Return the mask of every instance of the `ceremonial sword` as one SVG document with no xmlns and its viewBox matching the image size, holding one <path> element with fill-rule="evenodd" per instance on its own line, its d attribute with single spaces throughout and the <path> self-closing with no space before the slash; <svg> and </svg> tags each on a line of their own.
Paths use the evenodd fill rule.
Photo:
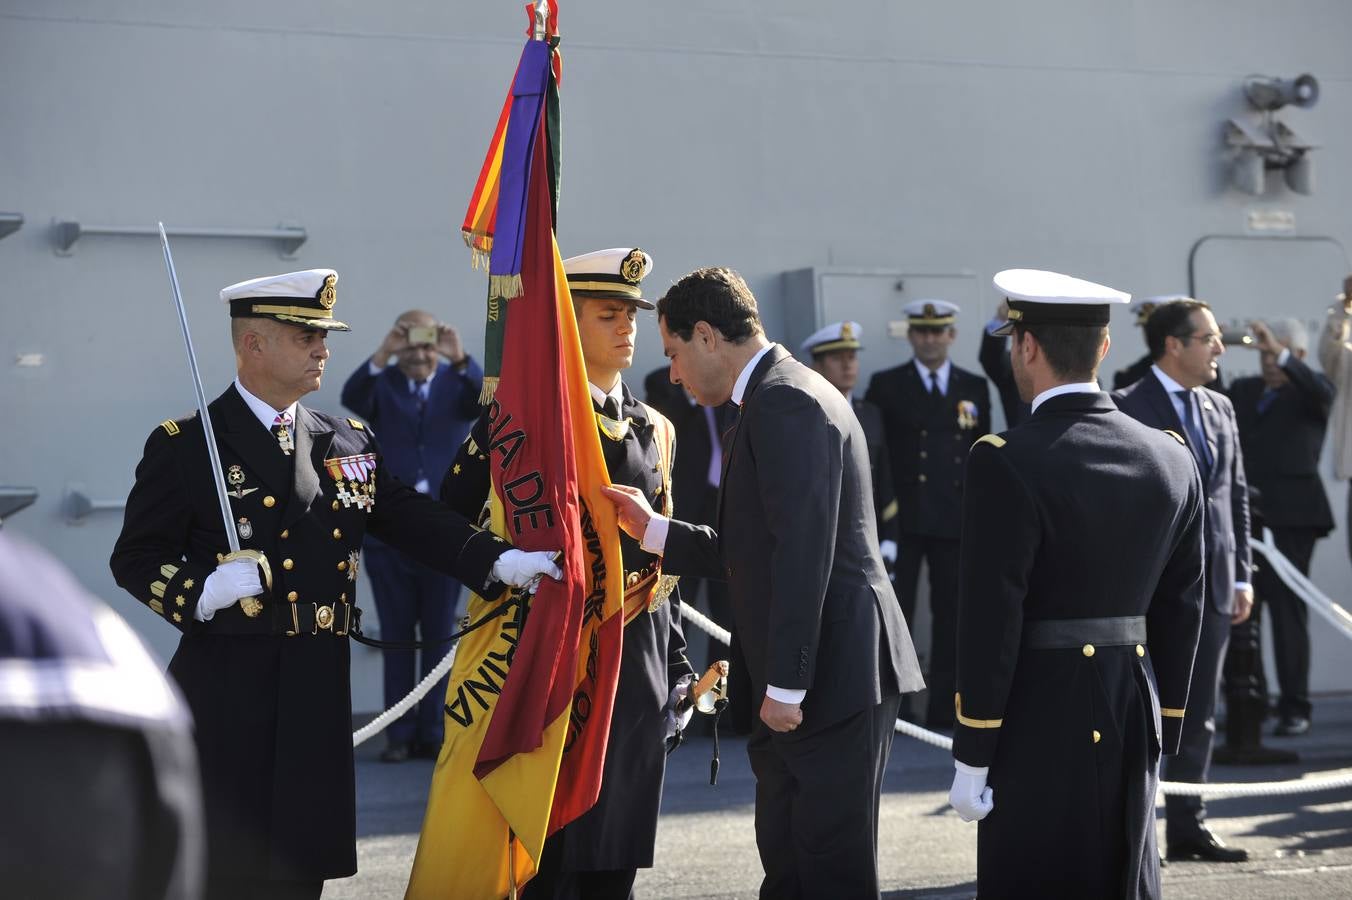
<svg viewBox="0 0 1352 900">
<path fill-rule="evenodd" d="M 201 423 L 203 427 L 214 483 L 230 551 L 221 561 L 245 558 L 253 560 L 263 572 L 265 588 L 271 590 L 272 579 L 268 562 L 264 554 L 252 549 L 241 549 L 228 496 L 224 474 L 192 341 L 185 308 L 169 244 L 163 223 L 159 221 L 158 226 L 164 257 L 181 326 Z M 262 606 L 255 598 L 242 598 L 240 606 L 249 617 L 257 616 Z"/>
</svg>

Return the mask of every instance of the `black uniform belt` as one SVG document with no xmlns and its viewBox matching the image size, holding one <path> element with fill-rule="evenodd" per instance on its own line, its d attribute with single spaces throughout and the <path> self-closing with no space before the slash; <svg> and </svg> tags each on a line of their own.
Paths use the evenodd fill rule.
<svg viewBox="0 0 1352 900">
<path fill-rule="evenodd" d="M 1087 644 L 1099 646 L 1135 645 L 1146 643 L 1147 632 L 1145 616 L 1032 620 L 1024 622 L 1022 636 L 1022 646 L 1027 649 L 1078 649 Z"/>
<path fill-rule="evenodd" d="M 235 635 L 270 635 L 293 636 L 328 634 L 343 637 L 360 624 L 360 609 L 355 605 L 342 600 L 329 604 L 294 602 L 264 603 L 256 616 L 247 616 L 239 604 L 218 611 L 205 627 L 205 633 Z"/>
</svg>

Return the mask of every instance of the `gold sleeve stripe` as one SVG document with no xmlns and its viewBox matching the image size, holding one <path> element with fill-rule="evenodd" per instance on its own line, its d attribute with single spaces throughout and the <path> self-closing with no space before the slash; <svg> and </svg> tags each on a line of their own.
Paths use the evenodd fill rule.
<svg viewBox="0 0 1352 900">
<path fill-rule="evenodd" d="M 989 444 L 997 449 L 1003 447 L 1007 443 L 1005 439 L 995 434 L 986 434 L 977 440 L 973 446 L 984 443 Z"/>
<path fill-rule="evenodd" d="M 166 420 L 159 425 L 169 436 L 177 436 L 180 432 L 180 428 L 174 420 Z"/>
<path fill-rule="evenodd" d="M 166 588 L 166 583 L 161 581 L 155 581 L 150 586 L 150 591 L 155 598 L 163 598 Z"/>
<path fill-rule="evenodd" d="M 150 608 L 158 615 L 164 615 L 164 607 L 160 600 L 152 599 L 149 603 Z"/>
<path fill-rule="evenodd" d="M 898 515 L 899 509 L 898 503 L 895 499 L 886 506 L 882 512 L 882 520 L 885 522 L 890 521 Z"/>
<path fill-rule="evenodd" d="M 1163 708 L 1162 706 L 1161 711 L 1162 716 L 1172 718 L 1183 718 L 1185 714 L 1185 709 L 1175 708 Z"/>
<path fill-rule="evenodd" d="M 1185 439 L 1178 433 L 1170 429 L 1163 429 L 1164 433 L 1172 437 L 1181 445 L 1187 446 L 1186 445 Z"/>
<path fill-rule="evenodd" d="M 173 578 L 178 571 L 179 567 L 175 565 L 166 564 L 161 566 L 161 575 L 167 580 Z"/>
<path fill-rule="evenodd" d="M 955 703 L 956 717 L 959 723 L 967 727 L 978 729 L 996 729 L 1002 726 L 1003 719 L 975 719 L 965 716 L 962 712 L 961 697 L 960 693 L 955 694 Z"/>
</svg>

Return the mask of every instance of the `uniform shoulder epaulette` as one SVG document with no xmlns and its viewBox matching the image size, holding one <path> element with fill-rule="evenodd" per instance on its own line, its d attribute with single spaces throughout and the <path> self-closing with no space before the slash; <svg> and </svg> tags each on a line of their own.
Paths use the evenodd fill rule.
<svg viewBox="0 0 1352 900">
<path fill-rule="evenodd" d="M 359 430 L 365 430 L 364 424 L 358 420 L 353 418 L 348 418 L 347 421 L 354 429 Z"/>
<path fill-rule="evenodd" d="M 1006 445 L 1006 439 L 996 434 L 987 434 L 978 439 L 973 445 L 974 446 L 985 443 L 990 445 L 998 449 Z"/>
<path fill-rule="evenodd" d="M 1182 435 L 1170 429 L 1162 429 L 1164 433 L 1170 436 L 1180 444 L 1186 446 L 1186 442 Z"/>
<path fill-rule="evenodd" d="M 159 427 L 163 429 L 170 437 L 177 436 L 181 433 L 181 428 L 175 420 L 167 419 L 161 423 Z"/>
</svg>

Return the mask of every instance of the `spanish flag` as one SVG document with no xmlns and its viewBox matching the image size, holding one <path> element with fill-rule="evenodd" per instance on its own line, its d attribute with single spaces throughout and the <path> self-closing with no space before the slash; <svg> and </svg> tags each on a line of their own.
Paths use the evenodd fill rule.
<svg viewBox="0 0 1352 900">
<path fill-rule="evenodd" d="M 572 305 L 553 230 L 557 179 L 557 103 L 547 102 L 558 84 L 554 39 L 528 41 L 515 77 L 508 118 L 486 164 L 497 167 L 497 178 L 481 176 L 470 215 L 484 192 L 497 193 L 496 232 L 491 246 L 490 317 L 496 300 L 512 310 L 503 338 L 501 379 L 489 406 L 492 488 L 489 499 L 490 527 L 514 545 L 529 550 L 563 548 L 564 582 L 543 581 L 534 597 L 523 596 L 496 621 L 467 635 L 459 646 L 447 689 L 445 742 L 435 768 L 424 823 L 406 897 L 495 900 L 510 895 L 535 873 L 546 837 L 590 808 L 598 796 L 620 661 L 623 620 L 623 584 L 618 529 L 613 508 L 599 493 L 608 480 L 596 427 Z M 468 613 L 475 621 L 495 604 L 472 595 Z"/>
</svg>

